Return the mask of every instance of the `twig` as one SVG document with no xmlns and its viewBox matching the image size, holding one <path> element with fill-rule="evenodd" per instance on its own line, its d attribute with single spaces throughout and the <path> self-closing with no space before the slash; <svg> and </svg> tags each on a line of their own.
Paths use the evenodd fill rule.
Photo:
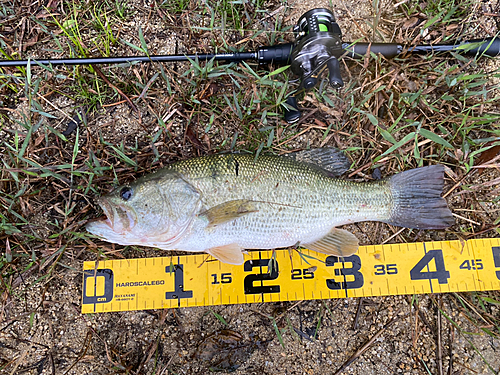
<svg viewBox="0 0 500 375">
<path fill-rule="evenodd" d="M 52 355 L 52 351 L 49 351 L 48 355 L 50 360 L 50 364 L 52 373 L 52 375 L 55 375 L 56 373 L 54 358 L 53 353 Z"/>
<path fill-rule="evenodd" d="M 482 224 L 475 221 L 471 220 L 457 214 L 453 213 L 452 214 L 452 215 L 458 218 L 471 223 L 476 225 L 480 225 Z"/>
<path fill-rule="evenodd" d="M 332 375 L 338 375 L 352 363 L 358 358 L 376 341 L 378 337 L 382 335 L 388 328 L 390 326 L 397 321 L 401 319 L 401 316 L 398 315 L 400 311 L 399 309 L 395 317 L 392 319 L 383 327 L 370 339 L 364 344 Z"/>
<path fill-rule="evenodd" d="M 500 228 L 500 224 L 499 224 L 483 230 L 479 232 L 477 232 L 465 237 L 466 240 L 472 238 L 490 231 L 493 230 Z"/>
<path fill-rule="evenodd" d="M 449 359 L 449 363 L 448 368 L 447 375 L 452 375 L 453 373 L 453 355 L 452 346 L 454 339 L 454 326 L 449 322 L 448 321 L 449 329 L 449 353 L 448 351 Z"/>
<path fill-rule="evenodd" d="M 140 117 L 140 112 L 127 95 L 122 92 L 119 88 L 112 84 L 102 72 L 96 65 L 91 65 L 92 67 L 101 78 L 102 79 L 112 88 L 117 91 L 119 95 L 123 97 L 135 112 L 137 112 Z"/>
<path fill-rule="evenodd" d="M 404 4 L 410 0 L 403 0 L 399 2 L 398 3 L 393 5 L 394 8 L 396 8 Z"/>
<path fill-rule="evenodd" d="M 99 67 L 94 64 L 90 64 L 95 71 L 108 85 L 119 93 L 119 95 L 123 97 L 128 103 L 135 112 L 137 112 L 138 116 L 139 116 L 139 120 L 141 119 L 141 115 L 139 110 L 138 109 L 128 97 L 127 95 L 122 92 L 119 88 L 112 84 L 102 72 Z M 80 43 L 86 50 L 87 48 L 83 42 L 83 41 L 79 40 Z"/>
<path fill-rule="evenodd" d="M 16 361 L 15 365 L 13 369 L 10 374 L 10 375 L 14 375 L 16 372 L 19 366 L 20 365 L 24 363 L 25 357 L 26 357 L 28 353 L 28 349 L 24 349 L 21 354 Z"/>
<path fill-rule="evenodd" d="M 441 339 L 442 331 L 441 327 L 442 323 L 441 317 L 442 301 L 442 295 L 438 295 L 437 321 L 436 323 L 437 325 L 437 357 L 438 373 L 439 375 L 443 375 L 442 349 L 442 341 Z"/>
<path fill-rule="evenodd" d="M 464 175 L 455 185 L 444 194 L 443 193 L 443 198 L 445 198 L 458 187 L 462 184 L 462 183 L 469 175 L 473 170 L 472 169 Z"/>
<path fill-rule="evenodd" d="M 490 326 L 494 326 L 495 324 L 480 313 L 476 307 L 464 296 L 463 295 L 458 293 L 454 293 L 455 297 L 456 296 L 474 312 L 485 324 Z"/>
<path fill-rule="evenodd" d="M 358 326 L 358 322 L 360 313 L 364 300 L 364 298 L 360 296 L 357 309 L 353 325 L 353 330 L 357 330 Z"/>
<path fill-rule="evenodd" d="M 62 115 L 71 121 L 73 121 L 73 118 L 68 114 L 67 113 L 56 106 L 50 101 L 43 96 L 38 93 L 37 92 L 37 97 L 41 98 L 42 99 L 49 105 L 57 111 L 61 113 L 62 113 Z"/>
<path fill-rule="evenodd" d="M 91 343 L 92 339 L 92 335 L 90 331 L 87 331 L 87 334 L 84 340 L 84 342 L 82 346 L 82 349 L 78 357 L 69 367 L 64 373 L 63 375 L 65 375 L 69 373 L 77 363 L 81 361 L 85 356 Z"/>
<path fill-rule="evenodd" d="M 401 229 L 388 238 L 381 243 L 384 244 L 385 244 L 397 236 L 405 230 L 407 228 L 401 228 Z"/>
<path fill-rule="evenodd" d="M 277 147 L 278 147 L 289 142 L 294 139 L 305 133 L 311 129 L 313 127 L 309 127 L 305 129 L 298 133 L 292 137 L 284 141 L 276 146 Z"/>
</svg>

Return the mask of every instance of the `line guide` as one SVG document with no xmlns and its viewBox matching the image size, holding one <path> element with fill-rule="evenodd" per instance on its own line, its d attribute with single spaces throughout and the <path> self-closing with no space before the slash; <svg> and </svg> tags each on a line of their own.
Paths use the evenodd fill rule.
<svg viewBox="0 0 500 375">
<path fill-rule="evenodd" d="M 294 251 L 291 259 L 288 250 L 266 251 L 252 251 L 245 255 L 245 264 L 238 266 L 225 264 L 211 258 L 204 262 L 208 254 L 119 260 L 111 260 L 100 262 L 84 262 L 82 313 L 91 313 L 230 304 L 393 295 L 473 291 L 500 290 L 500 238 L 489 238 L 464 241 L 451 241 L 361 246 L 357 254 L 344 258 L 329 256 L 303 249 L 301 255 Z"/>
</svg>

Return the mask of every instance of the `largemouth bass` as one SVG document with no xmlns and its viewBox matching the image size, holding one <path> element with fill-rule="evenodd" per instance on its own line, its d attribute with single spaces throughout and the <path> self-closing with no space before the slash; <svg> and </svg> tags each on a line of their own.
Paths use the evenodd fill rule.
<svg viewBox="0 0 500 375">
<path fill-rule="evenodd" d="M 358 250 L 358 240 L 352 233 L 336 227 L 346 224 L 364 221 L 379 221 L 403 227 L 423 229 L 442 229 L 454 224 L 452 214 L 442 196 L 444 166 L 436 165 L 405 171 L 384 180 L 361 183 L 336 178 L 348 169 L 349 162 L 345 155 L 336 149 L 327 147 L 280 156 L 258 156 L 243 154 L 230 154 L 209 156 L 180 161 L 118 188 L 97 200 L 108 219 L 87 223 L 87 230 L 107 241 L 124 245 L 139 245 L 171 250 L 206 252 L 224 263 L 243 264 L 243 249 L 272 249 L 300 245 L 318 252 L 340 256 L 349 256 Z"/>
</svg>

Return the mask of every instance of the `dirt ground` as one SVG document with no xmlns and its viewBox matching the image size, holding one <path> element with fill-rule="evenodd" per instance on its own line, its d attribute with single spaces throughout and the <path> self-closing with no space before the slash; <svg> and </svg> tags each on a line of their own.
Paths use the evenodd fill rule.
<svg viewBox="0 0 500 375">
<path fill-rule="evenodd" d="M 82 269 L 83 261 L 163 256 L 164 252 L 152 249 L 132 249 L 98 243 L 102 251 L 93 242 L 72 240 L 69 247 L 61 252 L 57 238 L 32 247 L 32 251 L 45 256 L 44 261 L 29 267 L 31 252 L 17 266 L 18 270 L 2 282 L 0 331 L 0 372 L 7 374 L 201 374 L 212 373 L 297 375 L 305 374 L 342 374 L 500 374 L 500 305 L 493 303 L 478 311 L 478 295 L 474 293 L 385 297 L 234 305 L 81 315 Z M 102 131 L 102 141 L 117 145 L 125 138 L 127 145 L 142 144 L 145 126 L 151 135 L 159 131 L 147 101 L 137 102 L 141 118 L 124 101 L 115 106 L 100 106 L 87 118 L 90 132 Z M 269 14 L 292 26 L 307 9 L 323 6 L 333 9 L 346 41 L 366 37 L 371 28 L 363 20 L 373 20 L 376 1 L 306 1 L 270 2 Z M 141 17 L 125 22 L 121 29 L 123 35 L 135 33 L 140 24 L 145 36 L 154 35 L 148 41 L 154 53 L 183 53 L 190 48 L 179 29 L 165 30 L 172 21 L 142 18 L 150 4 L 134 1 Z M 162 117 L 170 122 L 169 129 L 178 147 L 170 147 L 154 165 L 142 164 L 137 173 L 143 173 L 177 159 L 196 155 L 200 151 L 194 145 L 178 141 L 187 135 L 187 120 L 175 110 L 182 105 L 170 102 L 163 107 Z M 292 141 L 294 150 L 321 145 L 324 129 L 315 129 L 314 110 L 319 109 L 334 119 L 343 108 L 329 108 L 312 94 L 304 102 L 313 115 L 300 126 L 312 125 L 310 130 Z M 46 121 L 62 133 L 80 102 L 62 92 L 50 97 L 43 109 L 55 117 Z M 106 187 L 89 190 L 77 205 L 87 216 L 78 216 L 77 209 L 69 215 L 76 232 L 83 232 L 86 220 L 101 214 L 93 203 L 97 193 L 106 193 Z M 386 226 L 368 223 L 347 227 L 358 235 L 362 244 L 379 243 L 395 234 Z M 47 211 L 37 210 L 30 218 L 31 227 L 22 227 L 40 238 L 48 238 L 53 234 L 45 223 L 53 221 L 51 209 L 64 210 L 64 204 L 53 203 Z M 221 124 L 217 130 L 211 129 L 201 141 L 213 150 L 227 150 L 226 141 L 233 130 L 244 131 L 246 124 Z M 481 187 L 481 183 L 500 178 L 498 166 L 468 182 L 480 195 L 483 190 L 493 191 L 497 186 Z M 388 21 L 383 26 L 394 25 L 394 39 L 401 37 L 395 29 L 411 21 L 390 18 L 397 2 L 388 1 L 381 4 Z M 492 16 L 477 16 L 483 27 L 480 31 L 471 26 L 471 34 L 494 35 L 499 32 Z M 418 240 L 460 239 L 458 232 L 420 232 Z M 3 120 L 4 130 L 19 127 L 12 119 L 22 118 L 23 102 L 11 104 L 10 120 Z M 114 166 L 119 183 L 130 179 L 133 175 L 123 162 Z M 476 6 L 484 15 L 498 11 L 496 3 L 483 1 Z M 338 138 L 349 139 L 349 129 L 343 129 L 327 143 L 335 147 Z M 15 236 L 2 235 L 6 254 L 16 241 Z M 495 196 L 488 198 L 490 212 L 498 211 L 498 188 Z M 453 208 L 469 209 L 460 203 L 461 196 L 453 196 L 448 199 Z M 138 152 L 139 157 L 152 158 L 155 150 L 151 147 Z M 492 221 L 486 211 L 475 216 L 474 220 Z M 445 192 L 453 186 L 455 174 L 451 169 Z M 392 243 L 412 239 L 404 234 L 393 237 Z M 500 300 L 500 291 L 486 294 L 492 299 Z M 494 62 L 488 60 L 485 64 L 490 70 L 498 69 Z M 270 316 L 276 318 L 277 327 L 283 330 L 279 337 Z M 96 177 L 91 186 L 98 186 L 105 177 Z M 205 129 L 208 119 L 201 116 L 200 128 Z M 48 177 L 44 185 L 60 183 Z M 366 343 L 368 348 L 359 355 L 355 355 Z M 0 137 L 12 137 L 11 133 L 3 131 Z M 142 74 L 141 67 L 129 74 Z M 499 237 L 494 231 L 483 236 Z M 354 354 L 353 362 L 341 369 Z M 181 63 L 178 74 L 187 67 Z M 410 80 L 408 86 L 421 84 Z M 160 137 L 155 147 L 162 147 Z M 166 85 L 155 90 L 166 91 Z M 30 155 L 34 160 L 40 155 Z"/>
</svg>

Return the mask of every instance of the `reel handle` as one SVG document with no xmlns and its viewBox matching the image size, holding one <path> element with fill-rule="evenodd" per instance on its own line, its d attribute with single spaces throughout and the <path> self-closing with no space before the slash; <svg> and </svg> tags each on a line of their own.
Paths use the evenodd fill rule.
<svg viewBox="0 0 500 375">
<path fill-rule="evenodd" d="M 336 89 L 341 89 L 344 85 L 341 75 L 339 62 L 337 58 L 334 57 L 329 60 L 328 59 L 327 65 L 329 72 L 329 81 L 331 86 Z"/>
<path fill-rule="evenodd" d="M 286 122 L 290 124 L 295 122 L 299 120 L 301 116 L 301 112 L 298 108 L 297 98 L 294 96 L 289 96 L 286 101 L 286 105 L 284 109 L 284 118 Z"/>
</svg>

